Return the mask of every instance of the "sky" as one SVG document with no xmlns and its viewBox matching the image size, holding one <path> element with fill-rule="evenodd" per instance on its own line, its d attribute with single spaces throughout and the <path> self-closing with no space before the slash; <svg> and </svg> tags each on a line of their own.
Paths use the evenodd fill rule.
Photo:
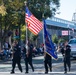
<svg viewBox="0 0 76 75">
<path fill-rule="evenodd" d="M 73 13 L 75 13 L 76 11 L 76 0 L 60 0 L 60 6 L 58 12 L 60 12 L 60 14 L 57 14 L 54 16 L 65 20 L 72 21 Z"/>
</svg>

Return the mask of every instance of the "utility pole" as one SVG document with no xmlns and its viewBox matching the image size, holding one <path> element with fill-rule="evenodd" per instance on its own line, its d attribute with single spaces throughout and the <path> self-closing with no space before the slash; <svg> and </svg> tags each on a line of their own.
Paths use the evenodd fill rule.
<svg viewBox="0 0 76 75">
<path fill-rule="evenodd" d="M 69 27 L 69 23 L 68 25 L 68 42 L 70 38 L 70 37 L 69 30 L 70 32 Z"/>
<path fill-rule="evenodd" d="M 73 21 L 75 26 L 76 24 L 76 10 L 73 14 L 72 19 L 72 23 Z M 73 32 L 73 37 L 75 37 L 74 28 L 74 26 L 72 30 Z"/>
<path fill-rule="evenodd" d="M 76 11 L 74 14 L 73 12 L 72 20 L 75 24 L 76 26 Z"/>
</svg>

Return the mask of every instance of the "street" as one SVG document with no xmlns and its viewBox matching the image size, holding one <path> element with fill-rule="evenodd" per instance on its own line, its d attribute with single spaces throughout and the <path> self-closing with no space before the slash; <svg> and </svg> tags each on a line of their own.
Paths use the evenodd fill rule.
<svg viewBox="0 0 76 75">
<path fill-rule="evenodd" d="M 33 59 L 33 63 L 35 70 L 33 73 L 31 69 L 29 65 L 29 73 L 27 75 L 44 75 L 45 74 L 44 71 L 45 73 L 44 64 L 43 60 L 44 62 L 43 57 L 43 56 L 37 56 L 39 57 L 34 57 Z M 47 75 L 65 75 L 64 72 L 63 64 L 62 57 L 61 55 L 60 55 L 58 60 L 53 60 L 52 65 L 53 71 L 48 73 Z M 11 63 L 13 62 L 9 61 L 7 62 L 0 63 L 0 75 L 11 75 L 10 73 L 12 68 L 12 67 Z M 71 64 L 71 71 L 66 73 L 69 75 L 76 75 L 76 60 L 70 60 L 72 61 Z M 18 70 L 17 65 L 15 69 L 15 74 L 12 75 L 24 75 L 25 75 L 25 65 L 23 59 L 22 60 L 21 65 L 22 63 L 23 72 L 22 73 Z"/>
</svg>

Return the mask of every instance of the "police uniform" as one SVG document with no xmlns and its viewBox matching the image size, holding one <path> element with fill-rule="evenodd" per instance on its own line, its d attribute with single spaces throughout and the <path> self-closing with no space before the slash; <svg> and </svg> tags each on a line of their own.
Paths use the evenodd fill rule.
<svg viewBox="0 0 76 75">
<path fill-rule="evenodd" d="M 14 46 L 13 50 L 13 54 L 12 65 L 12 69 L 11 73 L 14 73 L 14 71 L 16 64 L 17 64 L 20 71 L 22 72 L 22 68 L 20 63 L 21 61 L 21 49 L 20 45 L 16 42 L 16 44 Z"/>
<path fill-rule="evenodd" d="M 52 70 L 52 57 L 46 53 L 45 54 L 44 61 L 45 73 L 46 75 L 48 72 L 48 65 L 51 73 Z"/>
<path fill-rule="evenodd" d="M 26 53 L 25 59 L 26 71 L 25 73 L 28 73 L 28 63 L 31 67 L 33 72 L 34 72 L 34 68 L 32 62 L 32 55 L 33 45 L 31 44 L 27 45 L 29 46 L 28 53 Z M 26 52 L 27 52 L 27 51 L 26 50 Z"/>
<path fill-rule="evenodd" d="M 71 50 L 69 45 L 66 45 L 66 49 L 64 51 L 64 70 L 66 74 L 67 72 L 67 66 L 70 72 L 71 63 L 70 60 L 70 54 Z"/>
</svg>

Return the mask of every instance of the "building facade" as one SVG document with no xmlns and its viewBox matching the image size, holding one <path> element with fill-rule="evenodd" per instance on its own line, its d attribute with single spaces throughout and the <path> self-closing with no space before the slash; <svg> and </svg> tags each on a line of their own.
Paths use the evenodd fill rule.
<svg viewBox="0 0 76 75">
<path fill-rule="evenodd" d="M 56 34 L 58 38 L 61 37 L 65 37 L 69 39 L 76 36 L 76 26 L 74 22 L 61 19 L 59 18 L 54 17 L 46 19 L 46 21 L 47 29 L 51 36 L 54 36 L 52 35 Z M 39 38 L 38 39 L 41 44 L 43 41 L 43 37 L 44 39 L 43 34 L 43 30 L 42 30 L 39 35 Z M 68 38 L 68 36 L 69 36 L 69 37 Z"/>
</svg>

